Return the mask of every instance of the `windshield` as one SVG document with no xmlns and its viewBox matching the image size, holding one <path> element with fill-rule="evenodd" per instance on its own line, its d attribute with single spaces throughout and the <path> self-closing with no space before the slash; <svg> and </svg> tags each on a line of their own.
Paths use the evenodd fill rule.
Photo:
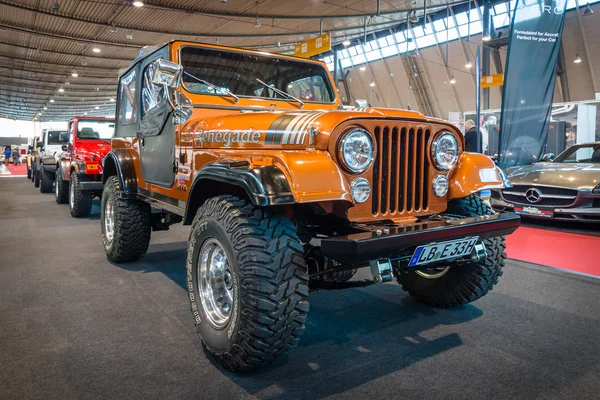
<svg viewBox="0 0 600 400">
<path fill-rule="evenodd" d="M 555 160 L 555 162 L 568 163 L 600 163 L 600 144 L 590 144 L 586 145 L 577 145 L 570 148 L 565 151 L 558 156 Z"/>
<path fill-rule="evenodd" d="M 60 133 L 65 131 L 48 131 L 47 134 L 47 144 L 50 145 L 56 145 L 61 144 L 60 140 Z"/>
<path fill-rule="evenodd" d="M 187 46 L 181 49 L 181 63 L 187 73 L 183 75 L 184 86 L 189 92 L 197 94 L 224 95 L 228 91 L 241 97 L 251 97 L 286 100 L 292 100 L 280 93 L 262 85 L 257 79 L 272 87 L 288 93 L 293 96 L 306 102 L 331 103 L 335 101 L 335 96 L 330 84 L 328 72 L 324 67 L 318 64 L 268 56 L 264 56 L 247 53 Z M 192 77 L 193 76 L 206 81 L 212 85 L 200 82 Z"/>
<path fill-rule="evenodd" d="M 85 140 L 104 140 L 111 139 L 113 135 L 115 125 L 114 121 L 108 120 L 79 120 L 77 124 L 77 138 Z"/>
</svg>

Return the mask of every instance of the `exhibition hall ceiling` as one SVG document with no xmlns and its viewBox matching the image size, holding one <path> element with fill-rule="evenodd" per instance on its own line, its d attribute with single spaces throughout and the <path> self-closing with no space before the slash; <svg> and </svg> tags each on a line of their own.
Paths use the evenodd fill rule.
<svg viewBox="0 0 600 400">
<path fill-rule="evenodd" d="M 302 1 L 294 0 L 225 1 L 221 0 L 204 1 L 178 0 L 161 1 L 81 0 L 0 0 L 0 116 L 17 119 L 64 120 L 79 114 L 113 115 L 118 70 L 128 66 L 141 47 L 180 39 L 258 49 L 274 52 L 290 52 L 294 44 L 324 31 L 331 31 L 334 44 L 347 38 L 361 37 L 365 30 L 372 32 L 394 26 L 406 20 L 412 9 L 420 16 L 425 12 L 423 1 L 369 0 Z M 434 1 L 427 1 L 427 12 L 463 2 Z"/>
</svg>

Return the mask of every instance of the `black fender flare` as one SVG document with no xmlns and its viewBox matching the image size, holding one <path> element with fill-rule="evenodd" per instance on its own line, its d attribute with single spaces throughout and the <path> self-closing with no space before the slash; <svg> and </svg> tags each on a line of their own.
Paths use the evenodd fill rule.
<svg viewBox="0 0 600 400">
<path fill-rule="evenodd" d="M 130 153 L 127 149 L 118 149 L 112 149 L 104 158 L 102 162 L 103 166 L 102 183 L 105 184 L 109 177 L 113 175 L 117 175 L 119 179 L 123 197 L 133 198 L 137 197 L 137 180 L 133 160 Z"/>
<path fill-rule="evenodd" d="M 41 165 L 43 170 L 51 171 L 55 171 L 57 166 L 57 159 L 53 156 L 45 155 L 41 157 L 40 162 Z"/>
<path fill-rule="evenodd" d="M 253 204 L 259 206 L 271 206 L 292 204 L 296 202 L 289 183 L 281 169 L 273 165 L 262 166 L 251 168 L 249 163 L 245 161 L 219 161 L 206 164 L 195 175 L 192 183 L 184 217 L 184 224 L 191 224 L 197 210 L 205 200 L 218 194 L 210 190 L 203 190 L 202 185 L 212 182 L 219 182 L 238 187 L 244 190 Z"/>
</svg>

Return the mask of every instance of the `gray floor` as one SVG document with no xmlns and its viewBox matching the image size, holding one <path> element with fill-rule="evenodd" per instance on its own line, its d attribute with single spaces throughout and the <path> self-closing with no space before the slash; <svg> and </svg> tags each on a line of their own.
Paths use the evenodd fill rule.
<svg viewBox="0 0 600 400">
<path fill-rule="evenodd" d="M 78 220 L 70 218 L 67 206 L 57 206 L 52 195 L 43 195 L 23 178 L 0 178 L 0 387 L 0 399 L 174 398 L 217 399 L 242 398 L 403 398 L 412 399 L 565 398 L 597 398 L 600 385 L 600 280 L 510 261 L 498 287 L 486 297 L 471 305 L 449 310 L 436 310 L 414 303 L 395 283 L 347 291 L 319 292 L 311 295 L 311 308 L 307 329 L 300 346 L 284 359 L 271 366 L 238 375 L 222 371 L 207 358 L 193 327 L 185 293 L 183 268 L 188 227 L 179 226 L 168 232 L 154 233 L 149 254 L 139 263 L 118 266 L 107 262 L 100 241 L 98 201 L 90 218 Z"/>
</svg>

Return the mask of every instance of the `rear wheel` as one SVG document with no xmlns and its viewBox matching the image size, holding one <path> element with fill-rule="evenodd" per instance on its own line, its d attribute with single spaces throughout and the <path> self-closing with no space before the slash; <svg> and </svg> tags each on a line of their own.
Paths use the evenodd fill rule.
<svg viewBox="0 0 600 400">
<path fill-rule="evenodd" d="M 32 171 L 30 167 L 28 165 L 27 170 L 27 179 L 32 179 Z"/>
<path fill-rule="evenodd" d="M 138 200 L 123 199 L 120 195 L 120 184 L 117 176 L 110 176 L 106 182 L 102 196 L 101 207 L 101 232 L 105 251 L 109 260 L 119 263 L 135 261 L 142 257 L 147 251 L 150 242 L 152 222 L 151 210 L 148 204 Z"/>
<path fill-rule="evenodd" d="M 506 256 L 504 236 L 483 240 L 487 256 L 485 260 L 477 263 L 470 263 L 462 265 L 444 266 L 425 269 L 402 274 L 398 276 L 398 281 L 408 293 L 421 302 L 434 306 L 446 308 L 470 303 L 486 295 L 499 280 Z M 477 195 L 471 195 L 465 198 L 452 201 L 448 204 L 447 213 L 455 216 L 470 217 L 494 214 L 491 208 Z"/>
<path fill-rule="evenodd" d="M 86 217 L 90 215 L 92 206 L 92 201 L 93 197 L 92 192 L 79 189 L 79 183 L 86 180 L 86 177 L 73 172 L 72 172 L 68 191 L 69 195 L 69 204 L 71 216 L 77 218 Z"/>
<path fill-rule="evenodd" d="M 303 331 L 309 307 L 308 298 L 308 276 L 303 255 L 303 247 L 290 220 L 282 215 L 274 215 L 237 197 L 231 196 L 219 196 L 207 200 L 198 211 L 193 224 L 188 245 L 187 260 L 188 295 L 196 328 L 207 349 L 218 362 L 229 370 L 242 370 L 268 363 L 282 356 L 291 348 L 296 346 Z"/>
<path fill-rule="evenodd" d="M 40 181 L 39 186 L 41 194 L 42 193 L 49 193 L 52 191 L 53 187 L 55 173 L 54 172 L 45 170 L 43 166 L 39 173 L 40 175 Z"/>
<path fill-rule="evenodd" d="M 40 185 L 40 176 L 39 171 L 34 165 L 32 180 L 34 184 L 34 187 L 38 188 Z"/>
<path fill-rule="evenodd" d="M 64 204 L 68 202 L 69 186 L 69 182 L 62 179 L 62 176 L 58 168 L 56 172 L 55 183 L 56 181 L 55 188 L 55 199 L 58 204 Z"/>
</svg>

